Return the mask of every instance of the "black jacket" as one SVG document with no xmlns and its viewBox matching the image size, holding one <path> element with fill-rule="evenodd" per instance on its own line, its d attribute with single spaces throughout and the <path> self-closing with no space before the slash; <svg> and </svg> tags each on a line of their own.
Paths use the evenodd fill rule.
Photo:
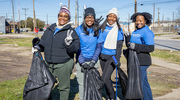
<svg viewBox="0 0 180 100">
<path fill-rule="evenodd" d="M 53 63 L 55 64 L 60 63 L 64 63 L 68 61 L 74 57 L 74 53 L 78 52 L 80 45 L 79 37 L 78 36 L 76 32 L 71 26 L 70 24 L 69 24 L 65 26 L 54 35 L 55 30 L 57 26 L 56 25 L 55 23 L 53 24 L 49 27 L 46 30 L 41 38 L 41 40 L 39 44 L 40 48 L 41 46 L 42 51 L 44 51 L 45 60 L 49 63 Z M 72 35 L 73 41 L 70 45 L 71 46 L 67 46 L 64 41 L 64 40 L 67 36 L 67 31 L 69 30 L 73 30 L 73 31 Z"/>
</svg>

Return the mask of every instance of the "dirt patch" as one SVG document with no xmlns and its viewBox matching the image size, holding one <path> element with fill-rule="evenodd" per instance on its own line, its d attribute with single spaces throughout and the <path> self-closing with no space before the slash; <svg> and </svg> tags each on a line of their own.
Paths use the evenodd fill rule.
<svg viewBox="0 0 180 100">
<path fill-rule="evenodd" d="M 19 47 L 12 45 L 10 45 L 4 44 L 0 46 L 0 81 L 10 80 L 15 79 L 17 79 L 23 76 L 27 76 L 29 72 L 31 64 L 32 58 L 32 54 L 30 50 L 32 48 Z"/>
</svg>

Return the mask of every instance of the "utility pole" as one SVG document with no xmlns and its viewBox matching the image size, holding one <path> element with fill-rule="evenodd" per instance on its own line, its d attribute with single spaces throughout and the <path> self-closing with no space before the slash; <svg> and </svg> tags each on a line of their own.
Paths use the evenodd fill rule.
<svg viewBox="0 0 180 100">
<path fill-rule="evenodd" d="M 158 7 L 158 27 L 160 27 L 160 22 L 159 17 L 160 11 Z"/>
<path fill-rule="evenodd" d="M 28 8 L 22 8 L 22 10 L 25 10 L 25 32 L 26 30 L 26 25 L 27 27 L 26 20 L 26 10 L 28 10 Z"/>
<path fill-rule="evenodd" d="M 70 0 L 68 0 L 68 8 L 70 11 Z"/>
<path fill-rule="evenodd" d="M 128 12 L 128 32 L 130 32 L 129 29 L 129 24 L 130 14 Z"/>
<path fill-rule="evenodd" d="M 14 9 L 13 0 L 10 1 L 12 1 L 12 5 L 13 17 L 13 33 L 15 33 L 15 28 L 14 15 Z"/>
<path fill-rule="evenodd" d="M 76 2 L 75 11 L 75 29 L 77 26 L 77 1 L 74 2 Z"/>
<path fill-rule="evenodd" d="M 78 0 L 77 1 L 77 26 L 79 26 L 79 4 Z"/>
<path fill-rule="evenodd" d="M 137 13 L 137 0 L 135 0 L 135 13 Z"/>
<path fill-rule="evenodd" d="M 176 12 L 173 12 L 173 24 L 174 22 L 174 13 Z"/>
<path fill-rule="evenodd" d="M 47 22 L 46 29 L 48 25 L 48 13 L 47 15 Z"/>
<path fill-rule="evenodd" d="M 162 25 L 163 27 L 163 23 L 164 15 L 163 13 L 162 20 Z"/>
<path fill-rule="evenodd" d="M 176 12 L 173 12 L 173 26 L 175 26 L 174 23 L 174 13 Z M 175 28 L 173 28 L 174 34 L 175 32 Z"/>
<path fill-rule="evenodd" d="M 155 14 L 155 2 L 154 4 L 153 7 L 154 5 L 153 10 L 153 26 L 154 28 L 154 24 Z"/>
<path fill-rule="evenodd" d="M 36 22 L 35 13 L 34 4 L 34 0 L 33 1 L 33 16 L 34 20 L 33 18 L 34 24 L 34 30 L 33 28 L 34 31 L 34 35 L 35 33 Z"/>
<path fill-rule="evenodd" d="M 137 0 L 135 0 L 135 13 L 137 13 Z M 134 22 L 134 30 L 136 30 L 136 24 Z"/>
<path fill-rule="evenodd" d="M 84 22 L 84 15 L 86 7 L 86 5 L 84 3 L 83 10 L 84 8 L 83 13 L 83 18 L 82 18 Z"/>
<path fill-rule="evenodd" d="M 18 7 L 19 19 L 19 28 L 18 32 L 20 32 L 21 27 L 20 18 L 20 12 L 19 5 L 19 1 L 18 3 Z"/>
</svg>

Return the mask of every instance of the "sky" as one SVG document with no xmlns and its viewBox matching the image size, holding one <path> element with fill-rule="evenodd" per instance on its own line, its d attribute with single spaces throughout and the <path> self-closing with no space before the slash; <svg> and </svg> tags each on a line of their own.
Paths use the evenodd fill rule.
<svg viewBox="0 0 180 100">
<path fill-rule="evenodd" d="M 91 7 L 95 9 L 96 17 L 97 18 L 101 17 L 102 15 L 105 20 L 107 12 L 114 7 L 118 8 L 120 18 L 119 20 L 125 22 L 123 21 L 128 21 L 128 16 L 131 16 L 135 12 L 134 8 L 135 0 L 78 0 L 79 7 L 79 16 L 80 16 L 79 20 L 79 24 L 81 24 L 83 20 L 83 13 L 84 9 L 83 8 L 85 4 L 87 8 L 88 7 Z M 158 19 L 158 7 L 160 12 L 159 16 L 160 20 L 173 20 L 173 12 L 174 14 L 174 20 L 177 19 L 178 11 L 177 9 L 180 8 L 180 0 L 136 0 L 137 2 L 137 12 L 148 12 L 153 15 L 153 5 L 155 2 L 155 21 L 159 20 Z M 35 8 L 35 12 L 36 18 L 41 19 L 39 20 L 45 21 L 46 24 L 51 24 L 55 23 L 58 19 L 57 16 L 60 9 L 60 4 L 68 6 L 68 0 L 34 0 Z M 25 20 L 25 10 L 23 10 L 23 8 L 27 8 L 26 13 L 26 18 L 29 17 L 33 18 L 33 0 L 5 0 L 0 0 L 0 16 L 4 16 L 8 18 L 13 19 L 12 2 L 13 1 L 14 7 L 14 13 L 15 21 L 19 21 L 19 17 L 18 8 L 20 12 L 20 20 Z M 70 4 L 71 20 L 75 22 L 75 3 L 77 0 L 70 0 Z M 18 5 L 19 2 L 19 7 Z"/>
</svg>

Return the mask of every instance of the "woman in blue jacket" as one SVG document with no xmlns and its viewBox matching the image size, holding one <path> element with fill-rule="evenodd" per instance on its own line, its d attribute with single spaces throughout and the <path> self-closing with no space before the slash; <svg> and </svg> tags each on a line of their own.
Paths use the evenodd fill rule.
<svg viewBox="0 0 180 100">
<path fill-rule="evenodd" d="M 113 85 L 111 81 L 111 75 L 114 70 L 116 67 L 117 66 L 119 67 L 120 66 L 120 62 L 121 52 L 123 44 L 123 32 L 121 28 L 119 23 L 118 22 L 119 14 L 116 8 L 113 8 L 108 12 L 106 20 L 104 22 L 101 27 L 102 31 L 102 33 L 104 41 L 102 46 L 102 50 L 100 56 L 100 63 L 103 74 L 102 72 L 102 79 L 105 85 L 106 91 L 106 99 L 115 100 L 115 94 Z M 112 57 L 112 55 L 113 57 L 114 55 L 118 62 L 118 64 L 119 65 L 114 65 Z"/>
<path fill-rule="evenodd" d="M 76 75 L 79 86 L 79 96 L 80 100 L 83 100 L 83 92 L 84 78 L 84 74 L 85 73 L 81 72 L 81 66 L 84 69 L 89 69 L 93 67 L 98 68 L 99 66 L 99 64 L 97 63 L 99 55 L 100 54 L 102 45 L 103 39 L 101 35 L 100 33 L 99 35 L 99 27 L 98 23 L 95 18 L 96 18 L 94 9 L 92 8 L 86 8 L 85 11 L 84 17 L 84 21 L 81 25 L 76 28 L 76 31 L 79 37 L 80 41 L 80 49 L 78 55 L 77 53 L 77 57 L 78 63 L 76 65 L 77 75 Z"/>
<path fill-rule="evenodd" d="M 144 12 L 142 13 L 136 13 L 131 16 L 131 20 L 136 23 L 135 24 L 137 29 L 130 35 L 129 34 L 125 34 L 126 42 L 126 44 L 128 48 L 136 51 L 137 53 L 138 58 L 140 63 L 141 79 L 143 92 L 143 96 L 144 96 L 143 100 L 153 100 L 152 94 L 150 86 L 148 82 L 147 75 L 147 69 L 151 64 L 151 58 L 149 53 L 154 51 L 154 34 L 148 27 L 151 23 L 152 15 L 148 13 Z M 146 26 L 147 24 L 148 26 Z"/>
</svg>

